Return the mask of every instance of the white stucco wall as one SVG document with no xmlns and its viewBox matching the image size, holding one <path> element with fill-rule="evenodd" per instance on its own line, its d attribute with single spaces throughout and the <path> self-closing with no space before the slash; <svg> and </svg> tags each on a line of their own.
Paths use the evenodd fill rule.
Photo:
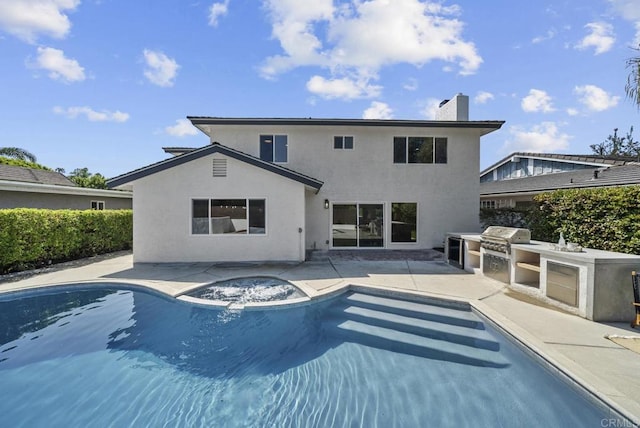
<svg viewBox="0 0 640 428">
<path fill-rule="evenodd" d="M 445 233 L 454 231 L 479 232 L 479 154 L 481 130 L 468 128 L 434 128 L 367 126 L 293 126 L 225 125 L 211 127 L 211 140 L 255 156 L 259 157 L 259 135 L 264 134 L 283 134 L 288 136 L 288 162 L 285 166 L 325 182 L 319 194 L 307 194 L 306 206 L 306 242 L 308 248 L 326 249 L 330 234 L 330 210 L 324 209 L 324 199 L 334 202 L 381 203 L 385 204 L 385 242 L 387 248 L 408 249 L 437 247 L 443 245 Z M 448 164 L 393 164 L 393 136 L 431 136 L 448 138 Z M 392 202 L 418 202 L 418 243 L 391 244 L 389 222 Z M 333 148 L 333 137 L 341 135 L 354 136 L 354 150 L 337 150 Z"/>
<path fill-rule="evenodd" d="M 199 262 L 222 261 L 297 261 L 304 260 L 304 247 L 305 185 L 220 154 L 214 154 L 168 169 L 133 182 L 134 196 L 134 262 Z M 266 199 L 266 235 L 247 234 L 199 235 L 191 234 L 192 199 L 204 199 L 209 198 L 229 199 L 234 198 Z M 227 158 L 227 177 L 212 177 L 212 161 L 214 157 Z"/>
</svg>

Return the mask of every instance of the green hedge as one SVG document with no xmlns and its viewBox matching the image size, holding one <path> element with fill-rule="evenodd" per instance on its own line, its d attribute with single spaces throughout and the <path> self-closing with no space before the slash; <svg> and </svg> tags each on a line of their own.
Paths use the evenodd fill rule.
<svg viewBox="0 0 640 428">
<path fill-rule="evenodd" d="M 539 235 L 547 241 L 556 242 L 561 231 L 567 242 L 575 242 L 585 247 L 635 254 L 640 254 L 640 186 L 609 188 L 560 190 L 539 195 L 535 199 L 539 206 L 536 227 Z"/>
<path fill-rule="evenodd" d="M 132 229 L 133 219 L 131 210 L 83 210 L 7 209 L 1 209 L 0 214 L 0 272 L 4 273 L 46 265 L 51 263 L 76 259 L 119 250 L 130 249 L 132 245 Z"/>
</svg>

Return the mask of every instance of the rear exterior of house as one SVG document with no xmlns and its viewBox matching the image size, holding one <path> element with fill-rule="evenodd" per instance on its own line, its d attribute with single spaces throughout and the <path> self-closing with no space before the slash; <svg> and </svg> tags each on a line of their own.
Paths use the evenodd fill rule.
<svg viewBox="0 0 640 428">
<path fill-rule="evenodd" d="M 460 95 L 443 107 L 454 116 L 432 121 L 314 119 L 268 119 L 189 117 L 192 123 L 210 137 L 211 144 L 110 180 L 110 187 L 134 189 L 134 261 L 139 262 L 304 260 L 306 250 L 350 249 L 354 248 L 425 249 L 442 246 L 446 231 L 478 231 L 479 187 L 477 176 L 481 136 L 500 128 L 503 121 L 468 121 L 468 99 Z"/>
</svg>

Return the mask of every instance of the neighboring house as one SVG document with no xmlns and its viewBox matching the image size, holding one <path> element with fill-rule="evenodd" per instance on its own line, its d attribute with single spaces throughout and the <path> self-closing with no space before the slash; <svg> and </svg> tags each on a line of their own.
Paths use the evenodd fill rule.
<svg viewBox="0 0 640 428">
<path fill-rule="evenodd" d="M 424 249 L 442 246 L 446 231 L 478 231 L 479 185 L 476 173 L 479 162 L 480 137 L 501 127 L 504 121 L 468 121 L 468 97 L 459 94 L 441 107 L 439 116 L 433 121 L 417 120 L 280 119 L 189 117 L 193 125 L 209 136 L 211 144 L 197 149 L 174 147 L 164 149 L 176 156 L 108 180 L 109 187 L 134 190 L 134 262 L 304 260 L 306 250 L 357 248 Z"/>
<path fill-rule="evenodd" d="M 88 209 L 132 209 L 132 192 L 127 192 L 79 187 L 66 177 L 58 172 L 0 164 L 0 209 L 15 208 L 75 209 L 83 210 Z"/>
<path fill-rule="evenodd" d="M 506 157 L 487 168 L 480 173 L 480 196 L 482 208 L 497 208 L 514 207 L 523 203 L 530 203 L 534 194 L 553 189 L 548 187 L 557 185 L 561 187 L 572 178 L 582 182 L 584 177 L 592 177 L 594 170 L 610 167 L 626 165 L 634 162 L 635 158 L 612 156 L 605 157 L 593 155 L 573 155 L 517 152 Z M 548 175 L 569 172 L 577 172 L 575 176 L 569 176 L 553 177 Z M 537 180 L 532 179 L 540 176 L 547 177 Z M 536 191 L 529 188 L 532 187 L 540 188 Z"/>
<path fill-rule="evenodd" d="M 605 187 L 640 185 L 640 163 L 629 163 L 623 165 L 586 169 L 514 179 L 480 183 L 481 206 L 485 208 L 515 207 L 531 204 L 534 196 L 541 193 L 561 189 Z"/>
</svg>

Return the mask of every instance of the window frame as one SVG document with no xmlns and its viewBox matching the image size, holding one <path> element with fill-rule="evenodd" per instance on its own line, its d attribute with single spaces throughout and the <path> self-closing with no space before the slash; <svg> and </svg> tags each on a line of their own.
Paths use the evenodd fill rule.
<svg viewBox="0 0 640 428">
<path fill-rule="evenodd" d="M 445 136 L 393 136 L 393 164 L 437 164 L 444 165 L 448 164 L 448 142 L 449 138 Z M 411 156 L 412 151 L 410 150 L 412 145 L 417 146 L 413 151 L 421 150 L 425 143 L 428 145 L 425 149 L 429 153 L 430 161 L 420 162 L 420 157 L 421 153 L 417 153 L 413 156 Z M 444 152 L 441 150 L 444 146 Z M 421 144 L 418 146 L 418 141 Z"/>
<path fill-rule="evenodd" d="M 91 200 L 90 204 L 91 210 L 96 210 L 100 211 L 105 210 L 106 204 L 104 200 Z M 95 203 L 95 208 L 94 206 Z"/>
<path fill-rule="evenodd" d="M 389 240 L 390 244 L 401 245 L 407 245 L 405 244 L 415 245 L 419 243 L 419 203 L 416 201 L 393 201 L 389 203 L 390 208 L 389 221 L 389 231 L 390 235 Z M 395 241 L 394 238 L 394 205 L 399 205 L 402 204 L 410 204 L 415 205 L 415 240 L 403 241 Z"/>
<path fill-rule="evenodd" d="M 282 164 L 288 164 L 289 154 L 288 134 L 280 134 L 275 133 L 271 134 L 259 134 L 259 149 L 260 159 L 267 162 Z M 278 140 L 278 138 L 284 138 L 286 151 L 285 152 L 286 160 L 276 160 Z M 271 144 L 270 159 L 265 159 L 266 152 L 263 148 L 263 139 L 271 137 L 271 142 L 268 144 Z"/>
<path fill-rule="evenodd" d="M 354 136 L 350 135 L 335 135 L 334 138 L 333 149 L 336 150 L 354 150 L 354 144 L 355 140 Z M 347 139 L 350 139 L 350 147 L 347 147 Z"/>
<path fill-rule="evenodd" d="M 192 197 L 190 200 L 189 232 L 190 236 L 267 236 L 267 198 L 263 197 L 247 197 L 243 198 L 237 197 Z M 247 225 L 245 230 L 241 232 L 232 231 L 228 232 L 214 233 L 212 230 L 212 219 L 213 205 L 214 201 L 237 201 L 244 201 L 246 213 L 246 221 Z M 252 216 L 252 207 L 257 202 L 261 204 L 263 212 L 262 217 L 258 222 L 264 225 L 261 232 L 251 232 Z M 207 206 L 207 217 L 194 217 L 195 213 L 195 201 L 206 202 Z M 194 233 L 195 225 L 194 220 L 197 218 L 207 218 L 206 227 L 207 233 Z"/>
</svg>

